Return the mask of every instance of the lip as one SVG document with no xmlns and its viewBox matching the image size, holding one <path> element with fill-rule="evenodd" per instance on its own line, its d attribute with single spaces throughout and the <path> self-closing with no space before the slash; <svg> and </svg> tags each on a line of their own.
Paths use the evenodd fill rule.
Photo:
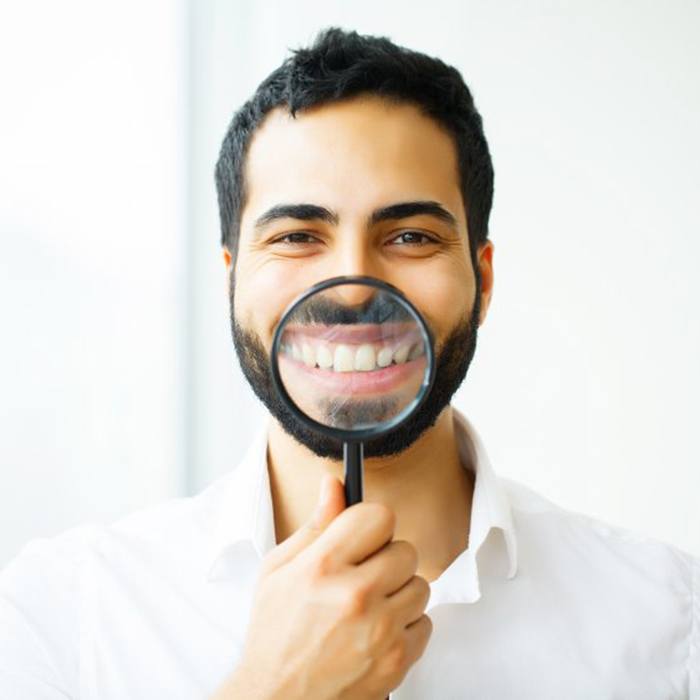
<svg viewBox="0 0 700 700">
<path fill-rule="evenodd" d="M 352 345 L 357 345 L 365 343 L 377 343 L 400 340 L 405 341 L 415 341 L 420 339 L 420 333 L 415 323 L 389 323 L 385 322 L 380 324 L 335 324 L 331 325 L 303 324 L 291 324 L 284 328 L 284 338 L 308 338 Z"/>
<path fill-rule="evenodd" d="M 334 395 L 348 395 L 346 396 L 385 394 L 398 390 L 406 381 L 420 372 L 421 376 L 425 374 L 426 357 L 423 355 L 404 363 L 368 371 L 337 372 L 329 369 L 312 368 L 286 355 L 279 354 L 280 371 L 283 378 L 285 370 L 296 375 L 298 379 L 327 392 Z"/>
</svg>

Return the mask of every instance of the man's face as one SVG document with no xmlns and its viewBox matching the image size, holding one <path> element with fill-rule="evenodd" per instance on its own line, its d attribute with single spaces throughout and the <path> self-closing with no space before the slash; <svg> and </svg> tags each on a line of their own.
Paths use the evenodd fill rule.
<svg viewBox="0 0 700 700">
<path fill-rule="evenodd" d="M 472 265 L 455 148 L 449 135 L 412 105 L 394 105 L 375 97 L 361 97 L 300 112 L 294 120 L 282 109 L 273 110 L 252 137 L 246 161 L 247 198 L 242 211 L 238 253 L 230 278 L 231 316 L 234 340 L 242 369 L 254 390 L 285 430 L 319 456 L 342 457 L 342 444 L 313 433 L 296 419 L 278 399 L 270 381 L 269 352 L 275 327 L 288 304 L 299 294 L 320 280 L 341 275 L 370 275 L 398 287 L 422 313 L 434 335 L 438 362 L 435 387 L 417 414 L 395 433 L 364 445 L 366 457 L 394 454 L 410 446 L 437 418 L 464 377 L 475 349 L 477 328 L 484 319 L 490 298 L 492 246 L 490 242 L 479 248 L 479 268 L 485 280 L 480 294 Z M 414 202 L 437 203 L 447 214 L 394 212 L 391 217 L 372 221 L 372 214 L 391 206 Z M 307 204 L 307 211 L 261 223 L 260 218 L 277 206 Z M 323 218 L 315 208 L 325 208 L 331 215 Z"/>
</svg>

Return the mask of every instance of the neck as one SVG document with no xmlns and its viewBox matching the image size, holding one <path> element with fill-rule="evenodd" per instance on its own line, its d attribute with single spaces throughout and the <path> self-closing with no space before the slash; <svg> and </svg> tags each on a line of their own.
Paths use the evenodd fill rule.
<svg viewBox="0 0 700 700">
<path fill-rule="evenodd" d="M 395 540 L 407 540 L 417 548 L 419 562 L 418 573 L 429 581 L 434 581 L 467 546 L 474 484 L 473 465 L 461 465 L 454 427 L 452 409 L 448 406 L 441 414 L 435 424 L 401 454 L 379 458 L 366 458 L 364 465 L 364 501 L 381 502 L 393 509 L 396 515 Z M 331 473 L 342 482 L 344 478 L 342 462 L 318 457 L 291 437 L 273 420 L 270 428 L 268 446 L 268 461 L 277 543 L 282 542 L 310 518 L 318 497 L 319 484 L 324 473 Z"/>
</svg>

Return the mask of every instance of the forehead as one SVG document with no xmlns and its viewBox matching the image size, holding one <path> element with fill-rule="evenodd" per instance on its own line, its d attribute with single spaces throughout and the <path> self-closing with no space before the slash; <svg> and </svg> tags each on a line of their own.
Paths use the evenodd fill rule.
<svg viewBox="0 0 700 700">
<path fill-rule="evenodd" d="M 395 201 L 410 199 L 439 201 L 450 207 L 462 220 L 463 212 L 455 145 L 451 137 L 437 122 L 421 113 L 418 107 L 408 104 L 395 104 L 373 96 L 364 96 L 316 107 L 300 112 L 293 119 L 285 107 L 272 110 L 252 137 L 245 164 L 246 200 L 243 212 L 242 227 L 258 213 L 279 203 L 304 202 L 320 204 L 350 216 Z"/>
</svg>

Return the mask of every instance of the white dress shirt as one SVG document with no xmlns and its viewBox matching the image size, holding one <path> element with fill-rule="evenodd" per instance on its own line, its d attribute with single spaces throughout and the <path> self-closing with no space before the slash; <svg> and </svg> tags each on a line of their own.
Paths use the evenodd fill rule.
<svg viewBox="0 0 700 700">
<path fill-rule="evenodd" d="M 495 476 L 481 441 L 470 422 L 455 412 L 462 463 L 476 470 L 469 545 L 432 584 L 428 610 L 434 629 L 426 651 L 391 696 L 392 700 L 528 700 L 674 700 L 684 698 L 700 700 L 700 560 L 673 547 L 556 506 L 523 485 Z M 109 525 L 83 525 L 57 536 L 31 541 L 0 574 L 0 697 L 4 700 L 153 700 L 206 699 L 235 667 L 245 637 L 253 589 L 261 557 L 275 545 L 274 522 L 266 458 L 267 431 L 263 429 L 240 465 L 195 497 L 176 499 L 137 512 Z"/>
</svg>

